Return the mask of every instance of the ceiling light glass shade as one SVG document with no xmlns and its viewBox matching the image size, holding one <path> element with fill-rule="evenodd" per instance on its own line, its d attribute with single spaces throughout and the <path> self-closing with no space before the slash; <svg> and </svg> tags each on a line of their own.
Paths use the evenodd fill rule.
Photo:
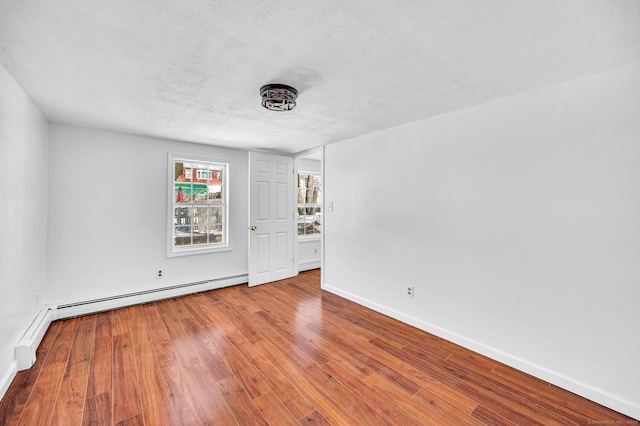
<svg viewBox="0 0 640 426">
<path fill-rule="evenodd" d="M 296 106 L 296 100 L 298 96 L 297 90 L 293 87 L 281 84 L 268 84 L 260 88 L 260 95 L 262 99 L 262 106 L 270 110 L 277 111 L 286 111 L 294 109 Z"/>
</svg>

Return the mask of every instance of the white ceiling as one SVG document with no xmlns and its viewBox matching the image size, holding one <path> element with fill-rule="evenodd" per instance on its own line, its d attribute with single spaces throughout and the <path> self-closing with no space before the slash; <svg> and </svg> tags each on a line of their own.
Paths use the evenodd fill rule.
<svg viewBox="0 0 640 426">
<path fill-rule="evenodd" d="M 246 149 L 263 148 L 291 153 L 333 142 L 640 61 L 640 1 L 588 0 L 493 0 L 437 1 L 419 0 L 281 1 L 195 0 L 182 1 L 156 0 L 0 0 L 0 61 L 50 120 L 63 123 Z M 300 91 L 298 107 L 289 113 L 267 111 L 260 106 L 259 87 L 272 81 L 292 85 Z"/>
</svg>

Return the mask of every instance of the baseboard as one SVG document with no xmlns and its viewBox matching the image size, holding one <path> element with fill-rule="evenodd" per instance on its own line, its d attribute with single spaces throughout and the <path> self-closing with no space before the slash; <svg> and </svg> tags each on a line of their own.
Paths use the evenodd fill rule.
<svg viewBox="0 0 640 426">
<path fill-rule="evenodd" d="M 322 289 L 352 301 L 405 323 L 459 345 L 536 377 L 595 402 L 636 419 L 640 419 L 640 403 L 632 401 L 592 385 L 521 358 L 512 355 L 498 349 L 450 331 L 366 299 L 360 297 L 327 284 L 323 282 Z"/>
<path fill-rule="evenodd" d="M 17 362 L 13 361 L 8 369 L 5 373 L 0 380 L 0 399 L 1 401 L 8 389 L 16 375 L 18 371 Z"/>
<path fill-rule="evenodd" d="M 220 288 L 247 283 L 249 275 L 243 274 L 234 276 L 189 283 L 143 291 L 103 298 L 58 305 L 56 311 L 56 318 L 61 319 L 96 313 L 125 307 L 139 304 L 152 302 Z"/>
<path fill-rule="evenodd" d="M 319 260 L 315 260 L 317 261 L 312 261 L 300 263 L 298 265 L 298 271 L 300 272 L 315 269 L 317 269 L 321 267 L 321 261 Z"/>
<path fill-rule="evenodd" d="M 45 306 L 39 312 L 15 347 L 14 352 L 14 357 L 18 370 L 24 370 L 29 368 L 35 363 L 36 357 L 36 351 L 51 322 L 55 319 L 55 307 Z"/>
</svg>

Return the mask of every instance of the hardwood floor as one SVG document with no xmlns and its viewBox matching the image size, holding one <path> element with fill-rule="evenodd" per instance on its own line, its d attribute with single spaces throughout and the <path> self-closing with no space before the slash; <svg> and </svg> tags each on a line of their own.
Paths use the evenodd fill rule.
<svg viewBox="0 0 640 426">
<path fill-rule="evenodd" d="M 460 347 L 319 289 L 319 271 L 308 271 L 295 278 L 253 288 L 239 286 L 52 323 L 40 346 L 35 366 L 18 374 L 0 404 L 0 425 L 142 425 L 253 424 L 415 425 L 634 424 L 639 422 Z"/>
</svg>

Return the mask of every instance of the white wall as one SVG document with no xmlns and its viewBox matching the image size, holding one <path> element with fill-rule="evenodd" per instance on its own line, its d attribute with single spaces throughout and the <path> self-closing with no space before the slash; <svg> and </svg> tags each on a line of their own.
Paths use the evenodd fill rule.
<svg viewBox="0 0 640 426">
<path fill-rule="evenodd" d="M 316 236 L 298 238 L 296 250 L 296 259 L 299 271 L 317 268 L 319 268 L 321 264 L 321 235 L 314 235 Z M 322 165 L 320 160 L 317 160 L 301 157 L 296 159 L 296 173 L 307 172 L 322 174 Z"/>
<path fill-rule="evenodd" d="M 53 304 L 69 303 L 166 287 L 176 285 L 243 274 L 247 274 L 248 159 L 247 152 L 188 143 L 52 124 L 50 153 L 49 242 L 48 249 L 49 278 L 46 302 Z M 170 258 L 166 258 L 167 218 L 167 153 L 226 160 L 230 161 L 230 204 L 232 251 Z M 156 279 L 157 270 L 163 270 L 163 279 Z"/>
<path fill-rule="evenodd" d="M 25 332 L 43 304 L 46 278 L 47 188 L 48 122 L 4 68 L 0 64 L 0 397 L 4 392 L 17 371 L 14 361 L 14 346 Z M 36 292 L 40 297 L 36 303 Z"/>
<path fill-rule="evenodd" d="M 325 159 L 325 200 L 334 202 L 334 212 L 325 214 L 325 279 L 323 287 L 561 385 L 640 419 L 640 237 L 640 65 L 635 65 L 326 146 Z M 405 297 L 405 285 L 415 285 L 415 299 Z"/>
</svg>

